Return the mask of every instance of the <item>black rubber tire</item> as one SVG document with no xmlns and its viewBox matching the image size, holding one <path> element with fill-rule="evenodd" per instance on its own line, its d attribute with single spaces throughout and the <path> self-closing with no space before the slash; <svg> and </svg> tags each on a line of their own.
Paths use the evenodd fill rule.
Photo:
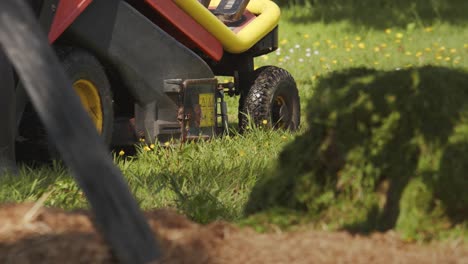
<svg viewBox="0 0 468 264">
<path fill-rule="evenodd" d="M 300 103 L 298 90 L 294 79 L 288 71 L 274 66 L 264 66 L 254 71 L 250 89 L 241 95 L 239 106 L 239 122 L 240 130 L 243 131 L 249 126 L 249 118 L 246 116 L 250 116 L 250 121 L 256 126 L 268 127 L 278 129 L 288 129 L 292 131 L 296 130 L 300 124 Z M 280 98 L 281 105 L 277 102 Z"/>
<path fill-rule="evenodd" d="M 66 73 L 70 79 L 72 84 L 81 79 L 86 80 L 94 84 L 97 89 L 101 103 L 101 109 L 103 118 L 102 123 L 102 130 L 101 135 L 107 145 L 110 145 L 112 139 L 113 125 L 114 121 L 113 98 L 110 82 L 102 65 L 92 54 L 82 49 L 71 47 L 61 47 L 56 50 Z"/>
</svg>

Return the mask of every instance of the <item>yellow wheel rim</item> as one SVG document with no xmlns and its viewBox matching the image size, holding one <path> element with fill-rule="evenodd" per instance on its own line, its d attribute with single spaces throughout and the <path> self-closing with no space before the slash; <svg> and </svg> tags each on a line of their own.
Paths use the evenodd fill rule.
<svg viewBox="0 0 468 264">
<path fill-rule="evenodd" d="M 100 96 L 97 88 L 92 82 L 83 79 L 79 79 L 72 85 L 78 95 L 85 110 L 87 111 L 97 130 L 101 135 L 103 126 L 103 114 Z"/>
</svg>

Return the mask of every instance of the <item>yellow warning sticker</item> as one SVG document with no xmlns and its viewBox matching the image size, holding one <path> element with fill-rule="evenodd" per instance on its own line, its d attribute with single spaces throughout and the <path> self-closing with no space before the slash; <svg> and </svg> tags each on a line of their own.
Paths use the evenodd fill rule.
<svg viewBox="0 0 468 264">
<path fill-rule="evenodd" d="M 201 109 L 200 126 L 201 127 L 211 127 L 215 125 L 215 101 L 214 94 L 212 93 L 207 93 L 205 94 L 199 94 L 199 104 Z"/>
</svg>

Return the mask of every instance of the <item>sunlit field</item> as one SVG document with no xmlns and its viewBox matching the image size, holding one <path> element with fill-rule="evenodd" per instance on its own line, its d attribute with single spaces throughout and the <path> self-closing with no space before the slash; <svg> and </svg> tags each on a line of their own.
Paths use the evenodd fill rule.
<svg viewBox="0 0 468 264">
<path fill-rule="evenodd" d="M 443 14 L 433 19 L 425 19 L 425 14 L 415 9 L 414 13 L 395 22 L 379 17 L 376 26 L 371 23 L 357 23 L 351 19 L 330 19 L 333 14 L 330 10 L 323 11 L 322 15 L 312 12 L 313 5 L 285 7 L 280 25 L 279 48 L 274 52 L 256 58 L 256 67 L 271 65 L 282 67 L 291 72 L 297 83 L 300 92 L 302 112 L 304 117 L 310 99 L 314 96 L 314 89 L 320 80 L 334 72 L 350 68 L 364 67 L 378 70 L 395 71 L 428 65 L 468 70 L 468 20 L 455 23 L 444 18 Z M 244 218 L 244 209 L 252 189 L 264 172 L 272 169 L 284 147 L 291 142 L 309 126 L 303 117 L 302 127 L 297 132 L 273 131 L 252 127 L 244 134 L 237 134 L 235 122 L 230 135 L 205 142 L 182 145 L 173 144 L 139 145 L 135 155 L 130 155 L 125 149 L 115 149 L 112 154 L 116 163 L 124 173 L 132 190 L 143 209 L 171 207 L 201 223 L 207 223 L 215 220 L 240 221 Z M 84 195 L 59 161 L 50 166 L 30 167 L 22 165 L 19 176 L 0 178 L 0 202 L 36 202 L 41 198 L 45 205 L 69 209 L 84 208 L 88 206 Z M 230 121 L 234 122 L 237 115 L 237 98 L 228 98 Z"/>
</svg>

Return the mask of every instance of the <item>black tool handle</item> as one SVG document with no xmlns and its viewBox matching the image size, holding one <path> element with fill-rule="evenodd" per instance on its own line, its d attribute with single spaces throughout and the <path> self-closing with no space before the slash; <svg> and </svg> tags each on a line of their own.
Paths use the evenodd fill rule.
<svg viewBox="0 0 468 264">
<path fill-rule="evenodd" d="M 0 43 L 19 76 L 28 94 L 31 101 L 57 149 L 86 195 L 92 207 L 95 217 L 95 225 L 109 244 L 116 257 L 123 263 L 146 263 L 156 260 L 160 255 L 154 236 L 128 188 L 121 173 L 114 165 L 108 152 L 91 121 L 83 109 L 55 54 L 49 45 L 47 40 L 32 12 L 23 0 L 0 0 Z"/>
</svg>

